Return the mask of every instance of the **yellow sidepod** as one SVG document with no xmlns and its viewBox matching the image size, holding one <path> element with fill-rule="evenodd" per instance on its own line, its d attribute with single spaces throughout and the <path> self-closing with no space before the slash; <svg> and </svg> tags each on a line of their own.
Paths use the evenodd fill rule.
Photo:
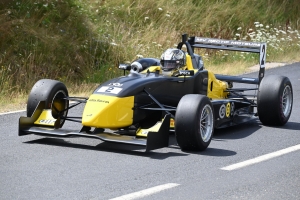
<svg viewBox="0 0 300 200">
<path fill-rule="evenodd" d="M 84 109 L 82 117 L 82 124 L 85 126 L 100 128 L 108 128 L 112 129 L 119 128 L 131 125 L 133 121 L 134 96 L 120 98 L 120 97 L 102 95 L 96 94 L 92 94 L 89 98 Z"/>
<path fill-rule="evenodd" d="M 207 92 L 207 96 L 212 99 L 220 99 L 227 98 L 228 92 L 223 92 L 228 88 L 228 84 L 225 82 L 218 80 L 212 72 L 208 71 L 208 83 Z"/>
</svg>

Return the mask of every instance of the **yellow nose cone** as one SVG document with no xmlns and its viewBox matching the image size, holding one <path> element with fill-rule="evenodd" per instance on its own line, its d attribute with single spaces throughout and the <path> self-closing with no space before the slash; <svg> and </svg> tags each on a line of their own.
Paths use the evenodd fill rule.
<svg viewBox="0 0 300 200">
<path fill-rule="evenodd" d="M 85 126 L 100 128 L 112 128 L 110 129 L 120 128 L 131 125 L 133 121 L 133 116 L 134 98 L 133 96 L 120 98 L 120 97 L 92 94 L 89 98 L 84 109 L 82 117 L 82 124 Z"/>
</svg>

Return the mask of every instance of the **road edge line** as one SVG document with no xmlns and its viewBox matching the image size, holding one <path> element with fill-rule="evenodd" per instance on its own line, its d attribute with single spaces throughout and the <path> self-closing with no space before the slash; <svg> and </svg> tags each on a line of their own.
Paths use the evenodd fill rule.
<svg viewBox="0 0 300 200">
<path fill-rule="evenodd" d="M 267 154 L 251 159 L 234 164 L 221 168 L 219 169 L 224 170 L 230 171 L 233 170 L 238 169 L 251 165 L 261 162 L 277 157 L 281 156 L 285 154 L 290 153 L 295 151 L 300 150 L 300 144 L 297 145 L 293 146 L 292 146 L 278 151 Z"/>
<path fill-rule="evenodd" d="M 0 117 L 2 115 L 13 114 L 27 111 L 25 110 L 17 110 L 19 111 L 14 111 L 2 113 L 0 113 Z"/>
<path fill-rule="evenodd" d="M 131 200 L 148 196 L 161 191 L 175 187 L 180 185 L 181 184 L 173 183 L 168 183 L 166 184 L 165 184 L 157 186 L 143 190 L 136 192 L 121 196 L 111 199 L 109 200 Z"/>
</svg>

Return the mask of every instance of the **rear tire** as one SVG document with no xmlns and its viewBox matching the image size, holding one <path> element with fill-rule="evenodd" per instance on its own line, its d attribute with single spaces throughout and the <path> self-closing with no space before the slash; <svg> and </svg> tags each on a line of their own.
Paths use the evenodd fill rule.
<svg viewBox="0 0 300 200">
<path fill-rule="evenodd" d="M 60 128 L 64 123 L 65 119 L 64 119 L 67 115 L 68 111 L 67 109 L 69 105 L 69 101 L 62 98 L 68 97 L 68 91 L 66 87 L 62 82 L 54 80 L 48 79 L 42 79 L 38 81 L 37 81 L 30 92 L 27 104 L 27 117 L 31 117 L 34 112 L 40 101 L 45 101 L 45 108 L 43 109 L 51 109 L 52 111 L 52 115 L 56 120 L 59 116 L 60 118 Z"/>
<path fill-rule="evenodd" d="M 260 84 L 258 94 L 257 103 L 258 115 L 260 120 L 264 125 L 277 126 L 281 126 L 287 123 L 292 111 L 293 97 L 293 93 L 292 86 L 290 81 L 287 77 L 276 75 L 270 75 L 272 76 L 267 76 L 263 78 Z"/>
<path fill-rule="evenodd" d="M 196 94 L 189 94 L 182 97 L 178 105 L 176 110 L 175 121 L 175 135 L 178 144 L 182 150 L 191 150 L 202 151 L 206 149 L 210 143 L 213 135 L 214 127 L 214 118 L 213 107 L 211 102 L 207 96 Z"/>
</svg>

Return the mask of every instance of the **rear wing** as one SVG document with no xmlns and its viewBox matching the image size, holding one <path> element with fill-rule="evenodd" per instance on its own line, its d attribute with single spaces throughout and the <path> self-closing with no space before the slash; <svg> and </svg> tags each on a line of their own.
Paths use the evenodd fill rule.
<svg viewBox="0 0 300 200">
<path fill-rule="evenodd" d="M 259 53 L 259 66 L 260 66 L 258 78 L 257 79 L 242 77 L 218 75 L 215 76 L 220 80 L 237 82 L 255 84 L 259 84 L 263 77 L 265 72 L 266 54 L 266 43 L 254 42 L 248 41 L 228 40 L 212 38 L 192 37 L 188 38 L 188 34 L 182 34 L 182 42 L 178 44 L 177 48 L 181 49 L 184 44 L 186 45 L 189 55 L 191 55 L 193 64 L 195 66 L 197 66 L 195 62 L 194 55 L 194 48 L 202 48 L 211 49 L 224 50 L 235 51 L 255 53 Z"/>
</svg>

